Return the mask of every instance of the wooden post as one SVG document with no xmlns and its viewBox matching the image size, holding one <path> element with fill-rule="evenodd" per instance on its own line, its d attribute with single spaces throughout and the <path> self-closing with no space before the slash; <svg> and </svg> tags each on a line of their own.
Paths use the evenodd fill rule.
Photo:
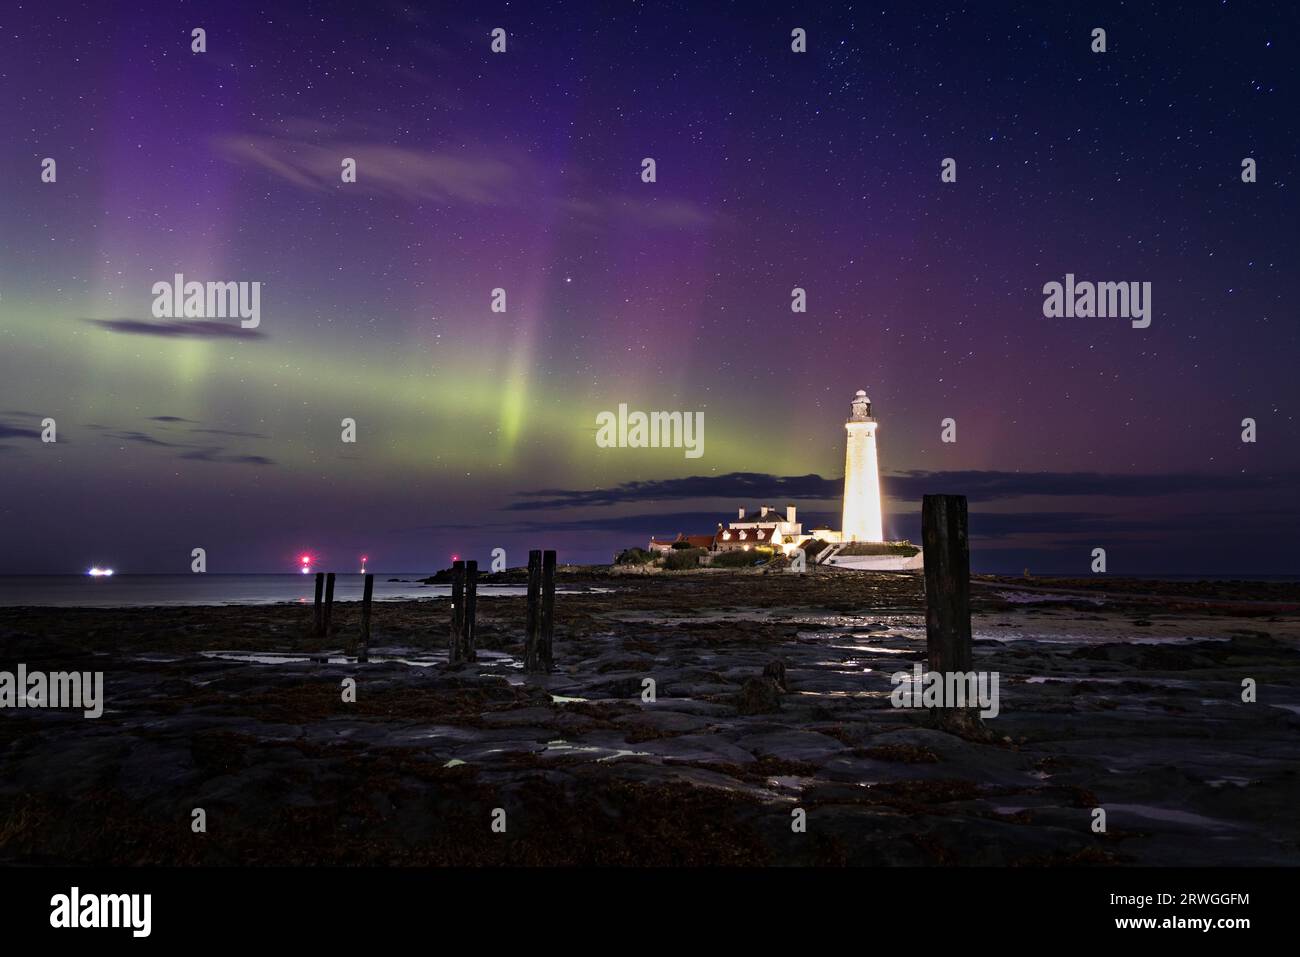
<svg viewBox="0 0 1300 957">
<path fill-rule="evenodd" d="M 318 637 L 324 635 L 322 611 L 322 606 L 324 582 L 324 573 L 317 572 L 315 576 L 314 626 L 315 633 Z"/>
<path fill-rule="evenodd" d="M 540 671 L 538 658 L 540 634 L 540 597 L 542 573 L 542 553 L 539 549 L 529 551 L 525 652 L 525 671 L 530 672 Z"/>
<path fill-rule="evenodd" d="M 374 578 L 373 574 L 366 574 L 364 578 L 364 586 L 362 603 L 360 644 L 357 657 L 359 662 L 364 662 L 368 660 L 368 649 L 371 633 L 370 625 L 371 621 L 371 610 Z"/>
<path fill-rule="evenodd" d="M 330 572 L 326 576 L 324 605 L 323 610 L 323 626 L 322 635 L 328 637 L 330 633 L 335 584 L 335 573 Z"/>
<path fill-rule="evenodd" d="M 452 600 L 449 646 L 449 663 L 457 663 L 463 661 L 463 648 L 461 640 L 464 608 L 465 564 L 462 560 L 453 561 Z"/>
<path fill-rule="evenodd" d="M 555 590 L 556 556 L 555 550 L 547 550 L 543 553 L 542 576 L 542 593 L 540 619 L 540 638 L 538 654 L 538 663 L 541 669 L 548 673 L 553 671 L 554 604 Z"/>
<path fill-rule="evenodd" d="M 927 495 L 923 497 L 923 553 L 927 615 L 927 653 L 929 669 L 942 673 L 972 671 L 972 643 L 970 609 L 970 578 L 967 501 L 965 496 Z"/>
<path fill-rule="evenodd" d="M 475 641 L 476 607 L 476 594 L 478 567 L 476 559 L 466 562 L 465 583 L 464 614 L 462 623 L 461 640 L 462 652 L 464 660 L 473 662 L 477 660 Z"/>
</svg>

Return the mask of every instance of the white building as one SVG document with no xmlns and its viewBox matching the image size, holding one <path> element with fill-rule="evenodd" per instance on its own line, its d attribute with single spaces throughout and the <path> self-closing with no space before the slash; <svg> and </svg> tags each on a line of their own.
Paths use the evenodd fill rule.
<svg viewBox="0 0 1300 957">
<path fill-rule="evenodd" d="M 852 402 L 851 416 L 845 423 L 847 434 L 845 480 L 842 517 L 841 540 L 845 542 L 880 542 L 884 541 L 878 461 L 875 436 L 877 424 L 872 414 L 871 403 L 864 390 L 858 390 Z"/>
<path fill-rule="evenodd" d="M 757 515 L 747 515 L 745 508 L 738 508 L 738 519 L 730 522 L 725 530 L 720 527 L 714 541 L 714 550 L 721 551 L 748 549 L 761 546 L 778 547 L 786 546 L 790 547 L 807 539 L 802 530 L 802 524 L 796 520 L 796 507 L 792 504 L 786 506 L 784 515 L 777 509 L 770 506 L 761 506 Z"/>
</svg>

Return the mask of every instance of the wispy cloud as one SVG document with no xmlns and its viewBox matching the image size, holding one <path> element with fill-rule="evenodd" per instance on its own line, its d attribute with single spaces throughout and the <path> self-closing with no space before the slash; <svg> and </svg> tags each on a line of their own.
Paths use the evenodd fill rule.
<svg viewBox="0 0 1300 957">
<path fill-rule="evenodd" d="M 661 197 L 647 199 L 625 194 L 604 196 L 585 194 L 574 194 L 562 203 L 579 224 L 595 228 L 622 221 L 634 225 L 683 229 L 701 229 L 722 222 L 722 217 L 689 200 Z"/>
<path fill-rule="evenodd" d="M 278 132 L 220 136 L 215 141 L 216 149 L 233 163 L 263 171 L 301 189 L 317 192 L 332 191 L 341 188 L 342 159 L 348 157 L 357 161 L 357 180 L 347 189 L 415 201 L 482 206 L 522 207 L 539 201 L 536 186 L 545 176 L 528 155 L 509 147 L 472 146 L 456 151 L 402 147 L 375 141 L 373 131 L 360 126 L 347 130 L 325 127 L 315 121 L 284 121 Z M 717 223 L 721 218 L 693 201 L 657 193 L 652 199 L 632 192 L 604 193 L 594 189 L 580 176 L 572 173 L 556 184 L 560 208 L 568 212 L 577 226 L 598 229 L 614 224 L 693 229 Z"/>
<path fill-rule="evenodd" d="M 261 433 L 211 428 L 198 428 L 187 430 L 193 434 L 206 434 L 236 437 L 262 439 L 269 439 L 271 436 Z"/>
<path fill-rule="evenodd" d="M 222 446 L 202 445 L 163 438 L 140 430 L 110 430 L 103 433 L 111 439 L 154 447 L 177 450 L 177 457 L 184 460 L 226 464 L 239 464 L 259 466 L 276 465 L 275 461 L 265 456 L 228 453 Z M 149 420 L 168 423 L 193 421 L 171 416 L 154 416 Z M 221 432 L 224 430 L 202 429 L 189 429 L 186 434 L 197 432 Z"/>
<path fill-rule="evenodd" d="M 1075 472 L 930 471 L 912 470 L 881 477 L 887 493 L 894 497 L 919 499 L 923 494 L 941 493 L 964 494 L 972 501 L 987 501 L 1032 496 L 1087 496 L 1133 498 L 1195 493 L 1236 493 L 1294 487 L 1300 476 L 1284 474 L 1226 474 L 1192 473 L 1142 474 Z"/>
<path fill-rule="evenodd" d="M 815 474 L 785 477 L 762 473 L 733 472 L 722 476 L 696 476 L 674 479 L 627 482 L 610 488 L 583 490 L 546 489 L 519 493 L 527 500 L 513 503 L 508 509 L 518 511 L 611 505 L 632 502 L 702 498 L 729 498 L 745 501 L 770 498 L 777 499 L 829 499 L 842 495 L 843 479 L 825 479 Z"/>
<path fill-rule="evenodd" d="M 242 438 L 269 439 L 268 435 L 256 432 L 217 428 L 203 427 L 201 428 L 190 428 L 185 431 L 189 434 L 198 435 L 215 435 Z M 203 425 L 200 421 L 172 415 L 149 416 L 148 421 L 169 424 L 178 424 L 196 426 Z"/>
<path fill-rule="evenodd" d="M 233 455 L 227 454 L 218 446 L 192 450 L 179 457 L 186 460 L 228 464 L 244 464 L 260 466 L 276 465 L 275 461 L 267 457 L 258 455 Z"/>
<path fill-rule="evenodd" d="M 163 440 L 144 432 L 134 431 L 115 431 L 107 433 L 110 437 L 117 440 L 162 447 L 186 447 L 183 445 Z"/>
<path fill-rule="evenodd" d="M 1208 532 L 1224 539 L 1281 536 L 1291 538 L 1300 533 L 1300 515 L 1275 510 L 1208 512 L 1198 512 L 1192 515 L 1182 511 L 1156 515 L 1110 514 L 1075 511 L 1067 512 L 1012 512 L 1002 513 L 973 510 L 970 517 L 970 531 L 973 539 L 983 540 L 1040 536 L 1063 543 L 1085 535 L 1095 543 L 1118 540 L 1167 543 L 1174 540 L 1193 538 L 1201 541 Z M 905 521 L 920 535 L 920 515 L 915 513 Z"/>
<path fill-rule="evenodd" d="M 1118 473 L 1083 473 L 915 470 L 882 475 L 883 490 L 890 498 L 919 501 L 927 493 L 965 494 L 973 503 L 1037 496 L 1138 498 L 1194 493 L 1236 493 L 1287 488 L 1300 484 L 1300 476 L 1285 474 L 1274 475 L 1174 473 L 1159 475 L 1134 475 Z M 763 473 L 734 472 L 724 475 L 627 482 L 613 487 L 583 490 L 545 489 L 520 492 L 522 499 L 507 508 L 516 511 L 606 506 L 634 502 L 719 498 L 751 503 L 835 499 L 843 495 L 843 479 L 827 479 L 818 475 L 780 476 Z"/>
<path fill-rule="evenodd" d="M 224 322 L 198 319 L 182 320 L 150 321 L 124 318 L 109 319 L 86 319 L 86 321 L 112 332 L 123 334 L 151 336 L 169 338 L 265 338 L 265 333 L 258 328 L 245 329 L 236 322 Z"/>
<path fill-rule="evenodd" d="M 11 425 L 0 421 L 0 438 L 39 438 L 41 434 L 40 429 Z"/>
<path fill-rule="evenodd" d="M 231 161 L 265 171 L 299 188 L 315 191 L 333 190 L 341 185 L 341 161 L 346 156 L 358 161 L 357 188 L 363 192 L 375 192 L 407 199 L 494 205 L 516 201 L 518 173 L 513 164 L 487 155 L 455 155 L 361 141 L 337 140 L 331 143 L 269 135 L 223 136 L 216 141 L 217 148 Z"/>
</svg>

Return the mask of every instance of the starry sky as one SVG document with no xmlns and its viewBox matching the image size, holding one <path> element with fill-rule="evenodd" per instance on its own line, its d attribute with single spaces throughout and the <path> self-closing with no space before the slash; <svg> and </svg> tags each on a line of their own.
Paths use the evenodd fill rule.
<svg viewBox="0 0 1300 957">
<path fill-rule="evenodd" d="M 502 547 L 514 566 L 531 546 L 558 548 L 561 561 L 603 561 L 652 535 L 710 531 L 742 506 L 786 505 L 837 527 L 848 401 L 862 387 L 875 403 L 888 536 L 918 540 L 921 494 L 968 494 L 976 570 L 1088 573 L 1091 549 L 1105 546 L 1111 573 L 1294 573 L 1300 570 L 1297 267 L 1297 13 L 1293 4 L 561 3 L 84 3 L 20 0 L 0 20 L 0 573 L 77 572 L 96 562 L 127 572 L 188 572 L 192 547 L 206 548 L 209 572 L 289 572 L 305 550 L 324 568 L 423 571 Z M 260 326 L 154 318 L 152 285 L 178 272 L 190 280 L 262 282 Z M 1151 328 L 1114 318 L 1043 318 L 1043 284 L 1078 279 L 1152 282 Z M 704 451 L 596 447 L 596 414 L 619 407 L 704 413 Z M 1257 160 L 1258 182 L 1241 182 L 1242 158 Z M 807 30 L 807 53 L 791 52 L 792 28 Z M 1107 30 L 1107 53 L 1091 52 L 1093 27 Z M 940 182 L 943 158 L 957 160 L 957 182 Z M 341 182 L 342 158 L 357 160 L 357 182 Z M 807 312 L 791 312 L 792 288 L 807 290 Z M 490 51 L 493 28 L 507 30 L 507 52 Z M 343 418 L 356 419 L 357 442 L 340 441 Z M 944 418 L 957 421 L 957 442 L 939 441 Z M 57 443 L 40 441 L 44 418 L 57 421 Z M 506 313 L 490 310 L 492 289 L 506 289 Z M 1240 441 L 1245 417 L 1257 420 L 1257 442 Z M 206 53 L 191 52 L 193 28 L 206 30 Z M 56 182 L 41 181 L 43 158 L 57 160 Z M 656 182 L 641 181 L 643 158 L 656 159 Z"/>
</svg>

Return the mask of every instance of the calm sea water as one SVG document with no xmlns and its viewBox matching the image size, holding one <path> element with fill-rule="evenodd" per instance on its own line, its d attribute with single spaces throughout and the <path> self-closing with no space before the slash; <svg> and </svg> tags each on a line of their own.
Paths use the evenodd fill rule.
<svg viewBox="0 0 1300 957">
<path fill-rule="evenodd" d="M 171 575 L 118 575 L 96 578 L 84 575 L 50 576 L 0 576 L 0 606 L 119 607 L 299 603 L 314 602 L 314 576 L 298 574 L 268 575 L 229 575 L 207 574 Z M 422 585 L 418 580 L 429 573 L 375 573 L 374 600 L 383 601 L 449 597 L 451 585 Z M 336 580 L 335 601 L 360 601 L 365 580 L 360 574 L 339 574 Z M 526 586 L 478 586 L 479 595 L 509 595 L 526 593 Z"/>
<path fill-rule="evenodd" d="M 114 607 L 310 603 L 314 602 L 314 576 L 297 574 L 259 575 L 190 574 L 186 575 L 117 575 L 97 579 L 86 575 L 0 576 L 0 606 Z M 418 581 L 429 573 L 375 573 L 374 601 L 448 598 L 451 585 L 424 585 Z M 1231 580 L 1296 581 L 1295 575 L 1167 575 L 1159 576 L 1121 576 L 1157 580 Z M 336 580 L 335 601 L 360 601 L 365 580 L 360 574 L 339 574 Z M 480 596 L 526 594 L 524 585 L 479 585 Z"/>
</svg>

